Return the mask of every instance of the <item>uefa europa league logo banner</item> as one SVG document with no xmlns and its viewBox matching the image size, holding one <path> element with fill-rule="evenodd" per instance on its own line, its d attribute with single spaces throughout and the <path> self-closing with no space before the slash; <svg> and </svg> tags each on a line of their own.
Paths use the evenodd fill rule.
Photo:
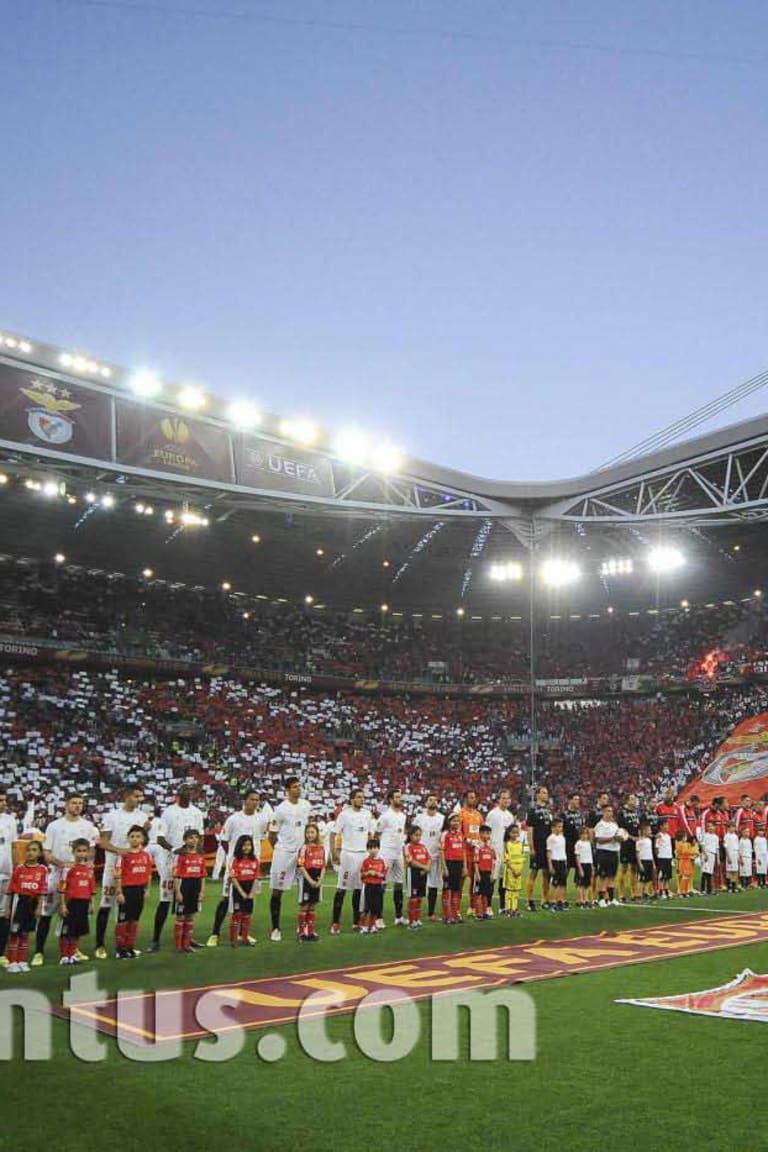
<svg viewBox="0 0 768 1152">
<path fill-rule="evenodd" d="M 128 401 L 118 400 L 116 404 L 117 420 L 117 460 L 125 465 L 226 483 L 233 483 L 229 437 L 224 430 L 205 422 L 145 405 L 134 404 Z"/>
<path fill-rule="evenodd" d="M 111 458 L 110 418 L 111 398 L 103 393 L 35 371 L 0 365 L 0 438 L 68 454 L 106 460 Z"/>
</svg>

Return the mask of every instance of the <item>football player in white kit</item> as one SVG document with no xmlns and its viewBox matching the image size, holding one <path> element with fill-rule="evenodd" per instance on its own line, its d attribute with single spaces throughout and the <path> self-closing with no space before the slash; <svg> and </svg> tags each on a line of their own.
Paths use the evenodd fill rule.
<svg viewBox="0 0 768 1152">
<path fill-rule="evenodd" d="M 332 924 L 330 930 L 331 935 L 340 935 L 340 919 L 346 891 L 352 891 L 353 926 L 356 930 L 359 926 L 362 889 L 360 869 L 367 850 L 368 839 L 375 824 L 370 810 L 364 807 L 364 793 L 359 787 L 350 793 L 349 803 L 339 813 L 335 822 L 335 841 L 333 858 L 338 867 L 338 882 L 333 904 Z"/>
<path fill-rule="evenodd" d="M 18 823 L 15 816 L 9 811 L 7 795 L 5 789 L 0 789 L 0 966 L 6 967 L 8 963 L 5 953 L 10 927 L 10 920 L 6 912 L 6 904 L 10 908 L 7 898 L 7 889 L 13 870 L 13 845 L 18 836 Z"/>
<path fill-rule="evenodd" d="M 116 888 L 115 873 L 121 851 L 128 848 L 128 832 L 132 826 L 149 827 L 150 821 L 140 807 L 144 799 L 144 790 L 140 785 L 126 787 L 123 793 L 123 803 L 106 814 L 101 823 L 99 843 L 106 853 L 102 878 L 101 900 L 96 919 L 96 943 L 95 958 L 106 959 L 105 939 L 110 911 L 116 901 Z"/>
<path fill-rule="evenodd" d="M 226 855 L 222 893 L 216 908 L 212 930 L 207 942 L 207 947 L 214 947 L 218 945 L 222 926 L 229 910 L 231 885 L 229 871 L 234 855 L 234 850 L 241 836 L 250 836 L 253 842 L 255 855 L 259 858 L 261 842 L 267 835 L 273 816 L 272 807 L 267 803 L 260 805 L 260 793 L 254 789 L 250 789 L 245 792 L 241 811 L 233 813 L 225 821 L 220 836 L 220 844 Z"/>
<path fill-rule="evenodd" d="M 58 911 L 60 904 L 59 888 L 68 867 L 73 862 L 72 842 L 77 839 L 86 839 L 91 849 L 91 859 L 100 834 L 92 822 L 82 817 L 84 797 L 76 791 L 65 796 L 63 816 L 54 820 L 47 826 L 43 846 L 45 862 L 49 865 L 48 890 L 37 923 L 35 953 L 31 961 L 31 966 L 41 966 L 44 962 L 44 952 L 52 917 Z M 79 952 L 76 957 L 82 960 L 88 958 Z"/>
<path fill-rule="evenodd" d="M 297 881 L 297 856 L 304 843 L 304 833 L 311 814 L 311 803 L 301 798 L 302 787 L 298 777 L 293 776 L 286 779 L 286 797 L 274 810 L 270 836 L 274 849 L 271 867 L 271 894 L 270 898 L 271 940 L 278 943 L 281 939 L 280 922 L 281 905 L 283 893 L 291 889 Z"/>
<path fill-rule="evenodd" d="M 376 825 L 381 847 L 380 855 L 387 865 L 387 882 L 392 881 L 393 887 L 393 898 L 395 913 L 394 925 L 408 925 L 408 920 L 403 915 L 404 858 L 406 815 L 403 806 L 402 794 L 398 789 L 387 794 L 388 807 L 384 809 Z M 377 928 L 384 928 L 385 924 L 383 918 L 376 921 Z"/>
<path fill-rule="evenodd" d="M 434 793 L 427 796 L 425 809 L 416 814 L 413 823 L 422 829 L 422 843 L 428 848 L 431 864 L 428 876 L 428 919 L 433 922 L 437 920 L 436 911 L 438 892 L 443 886 L 443 879 L 440 855 L 440 839 L 445 826 L 445 817 L 438 809 L 438 798 Z"/>
<path fill-rule="evenodd" d="M 509 789 L 504 788 L 499 791 L 496 803 L 487 814 L 485 822 L 491 829 L 490 842 L 496 853 L 496 857 L 492 874 L 492 881 L 498 885 L 499 903 L 499 913 L 505 911 L 505 896 L 501 877 L 505 846 L 505 835 L 508 828 L 515 821 L 514 814 L 510 811 L 511 795 Z M 492 910 L 489 905 L 488 914 L 492 914 Z"/>
<path fill-rule="evenodd" d="M 176 801 L 168 806 L 149 823 L 150 850 L 159 876 L 159 900 L 155 914 L 152 939 L 146 950 L 153 953 L 159 950 L 161 933 L 174 899 L 174 872 L 178 850 L 184 845 L 184 835 L 187 830 L 194 830 L 202 837 L 204 833 L 205 813 L 192 802 L 192 788 L 185 784 L 179 787 Z M 191 946 L 197 948 L 201 944 L 191 941 Z"/>
</svg>

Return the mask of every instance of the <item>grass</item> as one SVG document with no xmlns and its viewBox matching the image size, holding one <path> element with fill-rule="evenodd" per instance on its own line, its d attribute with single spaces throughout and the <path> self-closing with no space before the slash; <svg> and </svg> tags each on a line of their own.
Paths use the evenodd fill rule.
<svg viewBox="0 0 768 1152">
<path fill-rule="evenodd" d="M 195 1061 L 190 1043 L 179 1060 L 148 1066 L 129 1062 L 110 1040 L 108 1059 L 99 1065 L 82 1065 L 68 1050 L 66 1024 L 54 1022 L 55 1055 L 51 1063 L 0 1065 L 0 1089 L 5 1106 L 0 1148 L 36 1150 L 51 1131 L 61 1152 L 108 1140 L 126 1152 L 154 1147 L 205 1149 L 242 1146 L 284 1152 L 313 1140 L 326 1142 L 336 1152 L 356 1152 L 384 1139 L 405 1149 L 502 1149 L 520 1143 L 551 1149 L 592 1149 L 614 1130 L 617 1140 L 648 1148 L 718 1150 L 732 1142 L 747 1150 L 764 1147 L 759 1124 L 743 1124 L 753 1113 L 763 1082 L 766 1033 L 756 1024 L 647 1011 L 614 1004 L 615 998 L 698 990 L 728 981 L 744 967 L 768 972 L 768 945 L 749 946 L 535 983 L 528 988 L 538 1011 L 538 1055 L 532 1063 L 472 1063 L 465 1057 L 456 1063 L 432 1063 L 428 1039 L 429 1004 L 421 1004 L 422 1039 L 408 1058 L 387 1066 L 356 1053 L 350 1016 L 329 1021 L 329 1036 L 346 1042 L 351 1058 L 338 1064 L 318 1064 L 301 1051 L 293 1025 L 278 1029 L 288 1043 L 285 1057 L 270 1065 L 255 1055 L 261 1031 L 249 1032 L 242 1055 L 224 1064 Z M 121 988 L 183 987 L 482 947 L 700 919 L 729 912 L 766 910 L 768 893 L 757 891 L 730 897 L 554 915 L 540 912 L 517 921 L 498 920 L 456 927 L 430 926 L 417 936 L 393 927 L 374 939 L 348 933 L 302 949 L 292 940 L 294 898 L 286 898 L 281 945 L 266 940 L 267 896 L 260 897 L 255 920 L 259 944 L 254 950 L 205 949 L 189 958 L 173 956 L 171 924 L 166 924 L 163 953 L 133 962 L 99 964 L 101 984 L 113 992 Z M 54 964 L 55 941 L 50 938 L 50 963 L 23 981 L 58 998 L 71 972 Z M 196 936 L 206 938 L 217 893 L 213 885 Z M 325 934 L 330 908 L 326 900 L 319 924 Z"/>
</svg>

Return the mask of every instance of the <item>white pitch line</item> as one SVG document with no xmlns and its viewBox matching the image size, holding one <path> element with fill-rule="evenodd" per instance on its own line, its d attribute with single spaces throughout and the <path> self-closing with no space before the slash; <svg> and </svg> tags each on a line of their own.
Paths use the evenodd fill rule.
<svg viewBox="0 0 768 1152">
<path fill-rule="evenodd" d="M 652 911 L 682 913 L 694 911 L 740 916 L 756 915 L 761 913 L 762 909 L 750 910 L 727 908 L 722 908 L 714 906 L 695 906 L 687 904 L 670 905 L 665 902 L 659 904 L 654 903 L 646 905 L 640 904 L 630 904 L 622 905 L 623 908 L 641 911 Z"/>
</svg>

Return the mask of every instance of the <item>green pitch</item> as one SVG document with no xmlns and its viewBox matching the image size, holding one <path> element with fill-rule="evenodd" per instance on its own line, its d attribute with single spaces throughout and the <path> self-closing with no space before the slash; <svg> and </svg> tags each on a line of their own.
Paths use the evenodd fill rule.
<svg viewBox="0 0 768 1152">
<path fill-rule="evenodd" d="M 54 1136 L 57 1152 L 107 1145 L 125 1152 L 162 1148 L 198 1150 L 254 1148 L 283 1152 L 317 1142 L 333 1152 L 354 1152 L 386 1142 L 403 1150 L 505 1149 L 515 1146 L 593 1151 L 611 1130 L 619 1147 L 720 1150 L 725 1146 L 763 1147 L 759 1120 L 744 1127 L 745 1118 L 759 1115 L 768 1033 L 757 1024 L 647 1011 L 614 1004 L 616 998 L 692 991 L 724 983 L 745 967 L 768 972 L 768 946 L 761 944 L 529 984 L 538 1015 L 537 1058 L 532 1062 L 471 1063 L 466 1056 L 455 1063 L 430 1062 L 428 1003 L 421 1004 L 422 1040 L 407 1058 L 391 1065 L 374 1062 L 356 1052 L 349 1016 L 328 1021 L 329 1037 L 345 1041 L 350 1058 L 338 1064 L 318 1064 L 301 1051 L 293 1024 L 280 1029 L 288 1044 L 284 1058 L 270 1065 L 255 1055 L 261 1032 L 247 1032 L 244 1050 L 234 1061 L 209 1065 L 193 1059 L 193 1043 L 177 1061 L 142 1066 L 126 1059 L 110 1039 L 108 1060 L 98 1065 L 82 1064 L 69 1051 L 66 1023 L 54 1020 L 54 1059 L 49 1062 L 0 1064 L 4 1122 L 0 1131 L 0 1148 L 36 1152 Z M 526 914 L 520 921 L 499 920 L 448 927 L 429 925 L 419 934 L 392 927 L 377 936 L 360 938 L 349 931 L 349 897 L 342 937 L 327 937 L 330 902 L 326 899 L 319 916 L 320 944 L 299 947 L 294 940 L 295 902 L 291 893 L 284 900 L 282 944 L 268 941 L 268 894 L 258 899 L 254 923 L 257 948 L 231 950 L 227 944 L 182 958 L 173 954 L 172 921 L 166 923 L 162 952 L 131 962 L 99 962 L 100 984 L 110 991 L 195 986 L 500 945 L 667 924 L 768 908 L 768 891 L 583 912 Z M 54 935 L 48 942 L 48 964 L 23 978 L 0 973 L 0 989 L 21 984 L 47 992 L 56 1002 L 74 969 L 58 968 Z M 195 933 L 199 941 L 207 939 L 219 886 L 212 885 Z M 152 896 L 138 945 L 145 948 L 154 907 Z"/>
</svg>

